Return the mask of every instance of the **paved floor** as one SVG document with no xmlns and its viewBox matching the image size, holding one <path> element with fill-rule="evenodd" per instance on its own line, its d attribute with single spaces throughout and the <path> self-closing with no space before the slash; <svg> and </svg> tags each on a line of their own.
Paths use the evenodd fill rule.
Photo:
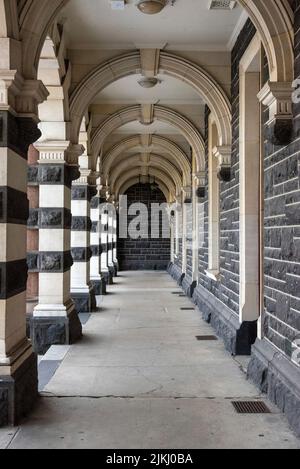
<svg viewBox="0 0 300 469">
<path fill-rule="evenodd" d="M 184 308 L 193 308 L 189 300 L 171 293 L 179 290 L 166 273 L 129 273 L 125 272 L 116 281 L 116 285 L 110 288 L 111 293 L 104 298 L 101 312 L 92 315 L 84 327 L 85 338 L 79 343 L 67 349 L 51 351 L 45 362 L 53 361 L 52 372 L 54 376 L 43 374 L 43 395 L 32 415 L 17 429 L 0 430 L 0 448 L 114 448 L 118 449 L 145 448 L 300 448 L 300 443 L 290 430 L 284 416 L 269 403 L 272 413 L 268 415 L 238 415 L 230 402 L 234 399 L 261 399 L 256 388 L 247 381 L 240 364 L 225 352 L 221 341 L 200 342 L 196 340 L 196 335 L 211 335 L 212 331 L 209 325 L 203 322 L 198 311 Z"/>
</svg>

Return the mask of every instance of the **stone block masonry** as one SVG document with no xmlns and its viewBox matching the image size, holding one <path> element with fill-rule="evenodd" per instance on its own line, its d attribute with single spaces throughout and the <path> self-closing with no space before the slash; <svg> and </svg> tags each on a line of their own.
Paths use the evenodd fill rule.
<svg viewBox="0 0 300 469">
<path fill-rule="evenodd" d="M 149 239 L 118 239 L 118 255 L 120 270 L 166 270 L 170 261 L 171 251 L 171 243 L 170 238 L 165 239 L 161 237 L 158 239 L 151 239 L 151 203 L 160 204 L 167 202 L 163 194 L 159 189 L 151 190 L 150 184 L 138 184 L 131 187 L 126 194 L 128 198 L 128 208 L 132 204 L 137 203 L 141 203 L 147 206 L 149 217 Z M 128 217 L 128 226 L 131 221 L 134 217 Z"/>
</svg>

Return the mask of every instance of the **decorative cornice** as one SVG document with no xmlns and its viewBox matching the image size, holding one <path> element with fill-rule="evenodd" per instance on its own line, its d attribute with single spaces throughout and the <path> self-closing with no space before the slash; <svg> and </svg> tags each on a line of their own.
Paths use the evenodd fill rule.
<svg viewBox="0 0 300 469">
<path fill-rule="evenodd" d="M 269 109 L 269 119 L 266 125 L 269 127 L 268 138 L 274 145 L 286 145 L 291 142 L 293 135 L 293 105 L 292 100 L 293 90 L 292 83 L 286 82 L 274 82 L 268 81 L 258 94 L 259 101 Z"/>
<path fill-rule="evenodd" d="M 230 146 L 218 146 L 213 149 L 213 154 L 218 160 L 218 175 L 219 179 L 225 182 L 226 182 L 230 181 L 231 177 L 231 159 L 232 147 Z"/>
<path fill-rule="evenodd" d="M 41 164 L 62 164 L 77 165 L 79 156 L 84 152 L 84 148 L 82 145 L 72 144 L 68 141 L 37 141 L 34 146 L 39 152 L 40 157 L 38 162 Z"/>
<path fill-rule="evenodd" d="M 9 110 L 15 113 L 20 117 L 32 118 L 34 121 L 39 122 L 38 115 L 38 105 L 45 101 L 49 95 L 48 90 L 40 80 L 26 80 L 15 70 L 0 70 L 0 110 Z"/>
</svg>

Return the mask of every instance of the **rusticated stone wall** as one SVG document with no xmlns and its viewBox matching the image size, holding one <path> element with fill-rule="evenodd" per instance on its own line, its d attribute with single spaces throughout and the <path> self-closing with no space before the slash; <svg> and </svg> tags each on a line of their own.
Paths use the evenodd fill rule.
<svg viewBox="0 0 300 469">
<path fill-rule="evenodd" d="M 149 216 L 149 226 L 148 239 L 118 239 L 118 258 L 121 270 L 166 270 L 167 266 L 170 261 L 171 251 L 171 243 L 170 238 L 163 238 L 155 239 L 151 238 L 151 203 L 160 204 L 167 203 L 163 194 L 159 189 L 151 190 L 150 184 L 138 184 L 131 187 L 126 194 L 128 198 L 128 209 L 131 204 L 142 203 L 147 207 Z M 128 225 L 132 220 L 136 217 L 128 217 Z"/>
</svg>

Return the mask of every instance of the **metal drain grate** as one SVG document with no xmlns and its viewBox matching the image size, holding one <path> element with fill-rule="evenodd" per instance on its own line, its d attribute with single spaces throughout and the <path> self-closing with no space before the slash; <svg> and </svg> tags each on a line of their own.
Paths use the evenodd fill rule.
<svg viewBox="0 0 300 469">
<path fill-rule="evenodd" d="M 182 311 L 195 311 L 195 308 L 189 307 L 184 307 L 180 308 Z"/>
<path fill-rule="evenodd" d="M 216 341 L 219 339 L 215 336 L 211 335 L 212 336 L 209 335 L 205 336 L 196 336 L 196 339 L 199 341 Z"/>
<path fill-rule="evenodd" d="M 242 414 L 270 414 L 271 412 L 270 410 L 264 402 L 258 401 L 233 401 L 232 403 L 237 413 Z"/>
</svg>

